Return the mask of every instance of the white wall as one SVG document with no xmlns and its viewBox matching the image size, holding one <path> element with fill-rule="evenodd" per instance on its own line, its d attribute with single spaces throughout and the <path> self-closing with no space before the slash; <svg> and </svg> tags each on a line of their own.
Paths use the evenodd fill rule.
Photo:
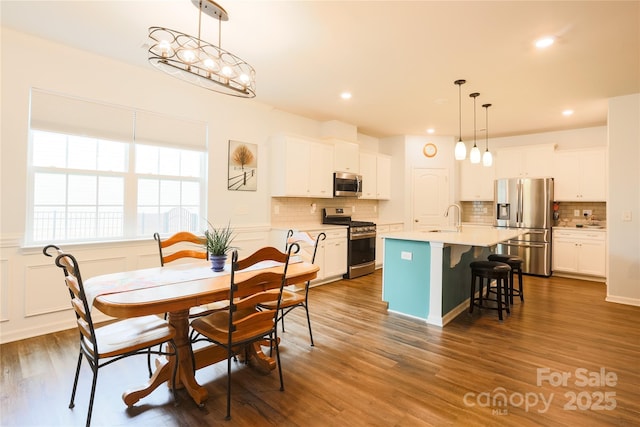
<svg viewBox="0 0 640 427">
<path fill-rule="evenodd" d="M 609 200 L 607 206 L 608 253 L 608 285 L 607 300 L 622 303 L 640 305 L 640 94 L 612 98 L 609 102 L 608 131 L 609 161 Z M 626 210 L 631 213 L 631 221 L 623 221 L 623 214 Z"/>
</svg>

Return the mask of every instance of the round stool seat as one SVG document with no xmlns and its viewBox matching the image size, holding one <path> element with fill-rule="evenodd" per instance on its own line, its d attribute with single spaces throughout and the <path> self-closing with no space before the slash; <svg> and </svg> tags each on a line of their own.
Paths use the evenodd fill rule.
<svg viewBox="0 0 640 427">
<path fill-rule="evenodd" d="M 488 256 L 488 260 L 490 261 L 501 262 L 509 264 L 521 264 L 525 261 L 520 257 L 515 255 L 501 254 L 492 254 Z"/>
<path fill-rule="evenodd" d="M 488 256 L 488 261 L 500 262 L 508 264 L 511 268 L 509 280 L 509 300 L 511 305 L 513 305 L 513 299 L 514 295 L 519 296 L 521 301 L 524 301 L 523 294 L 522 266 L 524 262 L 523 258 L 517 255 L 503 254 L 492 254 Z M 514 273 L 518 273 L 518 289 L 514 289 Z M 490 292 L 489 288 L 486 292 Z"/>
<path fill-rule="evenodd" d="M 508 285 L 511 272 L 511 267 L 505 263 L 493 261 L 475 261 L 470 263 L 471 273 L 470 302 L 469 313 L 473 313 L 474 306 L 490 309 L 498 311 L 498 316 L 501 322 L 503 318 L 502 314 L 503 306 L 508 315 L 510 314 L 508 297 L 509 293 Z M 483 298 L 483 289 L 486 285 L 487 289 L 490 289 L 492 280 L 496 280 L 496 290 L 497 296 L 495 299 Z M 496 302 L 496 307 L 486 305 L 484 300 Z M 476 283 L 480 284 L 478 297 L 475 296 L 476 292 Z"/>
<path fill-rule="evenodd" d="M 494 261 L 475 261 L 470 263 L 471 269 L 479 272 L 490 273 L 495 273 L 508 272 L 512 269 L 507 263 Z"/>
</svg>

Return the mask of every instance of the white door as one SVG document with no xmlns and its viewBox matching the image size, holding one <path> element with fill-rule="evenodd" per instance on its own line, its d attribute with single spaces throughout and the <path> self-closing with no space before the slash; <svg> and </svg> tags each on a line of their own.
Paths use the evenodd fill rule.
<svg viewBox="0 0 640 427">
<path fill-rule="evenodd" d="M 434 226 L 442 226 L 446 224 L 446 219 L 444 215 L 445 210 L 449 204 L 449 177 L 447 169 L 413 169 L 413 230 L 419 230 Z"/>
</svg>

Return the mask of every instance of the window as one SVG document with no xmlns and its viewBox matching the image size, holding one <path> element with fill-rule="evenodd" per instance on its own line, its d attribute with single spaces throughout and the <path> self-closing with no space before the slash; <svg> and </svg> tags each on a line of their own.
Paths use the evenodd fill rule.
<svg viewBox="0 0 640 427">
<path fill-rule="evenodd" d="M 73 242 L 116 240 L 151 237 L 154 232 L 168 234 L 183 230 L 200 233 L 203 228 L 204 208 L 206 204 L 206 153 L 203 148 L 189 144 L 181 146 L 177 135 L 175 147 L 150 136 L 148 131 L 144 137 L 128 139 L 126 133 L 114 131 L 101 121 L 100 126 L 110 131 L 91 130 L 91 119 L 87 120 L 86 108 L 91 109 L 92 103 L 79 104 L 83 110 L 82 137 L 75 132 L 79 129 L 45 114 L 52 107 L 36 109 L 32 106 L 29 167 L 30 192 L 26 241 L 33 244 L 64 241 Z M 144 113 L 144 126 L 159 130 L 151 124 L 160 116 Z M 70 107 L 69 98 L 59 97 L 66 102 L 65 107 Z M 161 132 L 165 140 L 171 132 Z M 132 125 L 137 115 L 132 114 Z M 66 114 L 64 120 L 69 121 Z"/>
</svg>

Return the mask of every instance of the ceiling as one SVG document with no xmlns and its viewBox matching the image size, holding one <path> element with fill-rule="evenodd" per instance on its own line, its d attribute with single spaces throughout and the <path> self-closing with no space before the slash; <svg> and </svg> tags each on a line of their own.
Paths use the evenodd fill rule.
<svg viewBox="0 0 640 427">
<path fill-rule="evenodd" d="M 257 71 L 257 98 L 242 102 L 259 102 L 320 121 L 337 120 L 358 126 L 358 132 L 375 137 L 399 135 L 426 135 L 427 128 L 433 128 L 436 135 L 458 135 L 458 88 L 453 82 L 457 79 L 467 79 L 462 88 L 462 137 L 473 138 L 473 102 L 468 93 L 480 92 L 476 106 L 478 138 L 484 138 L 485 112 L 481 105 L 490 102 L 489 130 L 492 137 L 606 125 L 607 98 L 640 92 L 640 1 L 321 1 L 219 0 L 230 16 L 222 25 L 222 47 L 249 62 Z M 199 10 L 188 0 L 119 1 L 1 1 L 1 25 L 154 70 L 147 62 L 145 45 L 149 26 L 162 26 L 197 36 Z M 202 39 L 218 44 L 217 21 L 203 14 Z M 556 44 L 543 51 L 534 48 L 534 39 L 550 35 L 556 37 Z M 342 100 L 339 95 L 346 90 L 353 94 L 352 100 Z M 576 112 L 568 118 L 561 113 L 568 108 Z"/>
</svg>

